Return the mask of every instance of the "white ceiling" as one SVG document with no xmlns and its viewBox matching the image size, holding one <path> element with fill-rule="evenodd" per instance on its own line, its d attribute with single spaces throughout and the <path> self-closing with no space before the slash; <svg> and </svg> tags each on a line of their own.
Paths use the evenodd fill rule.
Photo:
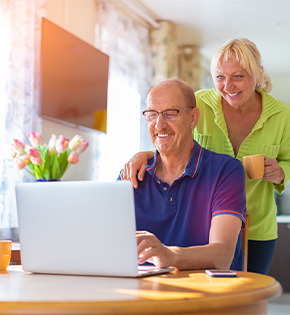
<svg viewBox="0 0 290 315">
<path fill-rule="evenodd" d="M 176 25 L 176 30 L 177 40 L 179 45 L 193 44 L 199 46 L 201 52 L 206 59 L 210 60 L 215 51 L 225 42 L 229 39 L 240 37 L 246 37 L 253 41 L 257 46 L 261 53 L 264 66 L 272 78 L 275 87 L 275 80 L 280 87 L 275 90 L 280 94 L 290 88 L 290 0 L 134 0 L 133 2 L 139 2 L 143 7 L 147 8 L 151 16 L 158 20 L 168 20 L 172 22 Z M 290 100 L 290 96 L 285 100 L 285 95 L 283 101 Z"/>
</svg>

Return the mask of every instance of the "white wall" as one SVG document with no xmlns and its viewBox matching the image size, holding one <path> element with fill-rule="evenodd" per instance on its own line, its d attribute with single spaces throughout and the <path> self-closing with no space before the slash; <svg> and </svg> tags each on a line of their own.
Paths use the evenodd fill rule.
<svg viewBox="0 0 290 315">
<path fill-rule="evenodd" d="M 290 95 L 289 91 L 290 87 L 290 76 L 286 74 L 270 74 L 272 81 L 273 85 L 273 89 L 271 93 L 271 95 L 275 98 L 284 102 L 290 106 Z"/>
<path fill-rule="evenodd" d="M 95 39 L 95 25 L 97 18 L 98 11 L 97 8 L 97 1 L 93 0 L 46 0 L 46 17 L 53 22 L 62 27 L 91 44 L 94 45 Z"/>
</svg>

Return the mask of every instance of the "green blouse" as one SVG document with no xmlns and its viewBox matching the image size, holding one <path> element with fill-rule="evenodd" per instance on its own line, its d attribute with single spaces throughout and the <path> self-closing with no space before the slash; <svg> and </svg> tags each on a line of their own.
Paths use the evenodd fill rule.
<svg viewBox="0 0 290 315">
<path fill-rule="evenodd" d="M 250 216 L 249 240 L 271 240 L 277 238 L 277 226 L 276 217 L 277 209 L 274 196 L 274 187 L 279 194 L 282 193 L 290 177 L 290 107 L 286 104 L 275 99 L 263 91 L 258 91 L 262 96 L 262 112 L 259 119 L 250 133 L 243 142 L 236 157 L 233 148 L 228 136 L 227 126 L 223 114 L 220 95 L 216 89 L 203 90 L 195 92 L 197 105 L 200 110 L 200 119 L 193 133 L 193 137 L 199 144 L 207 149 L 220 153 L 227 154 L 238 159 L 242 162 L 243 156 L 263 153 L 268 158 L 276 158 L 285 175 L 284 183 L 276 185 L 261 179 L 249 179 L 246 174 L 246 184 L 247 212 Z"/>
</svg>

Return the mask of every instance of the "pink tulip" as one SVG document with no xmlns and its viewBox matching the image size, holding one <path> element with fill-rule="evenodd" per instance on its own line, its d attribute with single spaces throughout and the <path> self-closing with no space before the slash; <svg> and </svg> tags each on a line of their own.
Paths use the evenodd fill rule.
<svg viewBox="0 0 290 315">
<path fill-rule="evenodd" d="M 32 145 L 32 146 L 36 147 L 42 144 L 42 138 L 40 134 L 38 132 L 34 131 L 28 134 L 28 136 L 29 140 Z"/>
<path fill-rule="evenodd" d="M 67 139 L 62 135 L 61 135 L 57 138 L 55 147 L 57 152 L 62 153 L 66 151 L 68 147 L 69 141 L 69 139 Z"/>
<path fill-rule="evenodd" d="M 38 159 L 36 158 L 40 158 L 41 154 L 39 149 L 35 148 L 30 148 L 28 152 L 28 154 L 32 159 L 32 157 Z"/>
<path fill-rule="evenodd" d="M 25 149 L 24 150 L 27 155 L 29 155 L 29 152 L 31 148 L 32 150 L 32 146 L 30 145 L 25 145 Z"/>
<path fill-rule="evenodd" d="M 44 143 L 41 135 L 38 132 L 34 131 L 27 135 L 30 142 L 26 146 L 17 139 L 13 139 L 12 143 L 8 147 L 11 157 L 15 159 L 17 168 L 22 169 L 29 166 L 29 173 L 36 178 L 47 176 L 48 172 L 56 170 L 54 163 L 58 163 L 59 171 L 59 178 L 64 174 L 69 164 L 77 164 L 79 161 L 79 155 L 87 149 L 89 142 L 84 140 L 83 138 L 78 135 L 74 136 L 71 141 L 62 135 L 57 136 L 53 133 L 49 140 L 48 144 Z M 67 161 L 63 160 L 68 154 Z"/>
<path fill-rule="evenodd" d="M 70 141 L 69 144 L 69 148 L 71 151 L 75 151 L 80 147 L 83 140 L 79 135 L 75 135 Z"/>
<path fill-rule="evenodd" d="M 77 154 L 73 152 L 71 152 L 68 157 L 68 159 L 67 159 L 69 163 L 74 164 L 78 163 L 79 162 L 79 158 Z"/>
<path fill-rule="evenodd" d="M 79 155 L 84 152 L 87 148 L 89 144 L 89 142 L 84 140 L 80 143 L 82 144 L 80 146 L 77 150 L 76 153 Z"/>
<path fill-rule="evenodd" d="M 23 143 L 16 139 L 13 139 L 12 143 L 11 144 L 12 149 L 19 155 L 25 154 L 24 153 L 24 151 L 25 147 Z"/>
<path fill-rule="evenodd" d="M 16 166 L 18 169 L 22 169 L 27 165 L 29 164 L 30 160 L 27 156 L 23 156 L 23 157 L 16 159 Z"/>
<path fill-rule="evenodd" d="M 49 150 L 51 150 L 55 147 L 56 143 L 56 135 L 54 134 L 52 134 L 48 144 Z"/>
<path fill-rule="evenodd" d="M 49 150 L 49 154 L 51 157 L 53 150 L 56 154 L 56 149 L 54 148 L 50 149 Z"/>
<path fill-rule="evenodd" d="M 32 164 L 36 165 L 40 165 L 42 162 L 41 158 L 40 157 L 34 158 L 36 157 L 31 157 L 30 160 L 32 163 Z"/>
</svg>

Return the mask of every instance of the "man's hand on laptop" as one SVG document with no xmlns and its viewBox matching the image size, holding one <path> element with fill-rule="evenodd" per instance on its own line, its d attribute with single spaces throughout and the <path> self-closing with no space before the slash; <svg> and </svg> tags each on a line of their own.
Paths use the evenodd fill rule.
<svg viewBox="0 0 290 315">
<path fill-rule="evenodd" d="M 154 234 L 144 231 L 137 231 L 136 233 L 138 249 L 138 261 L 140 265 L 146 262 L 152 263 L 156 266 L 162 268 L 173 266 L 174 256 L 175 255 L 174 251 L 170 248 L 162 244 L 159 240 Z"/>
</svg>

